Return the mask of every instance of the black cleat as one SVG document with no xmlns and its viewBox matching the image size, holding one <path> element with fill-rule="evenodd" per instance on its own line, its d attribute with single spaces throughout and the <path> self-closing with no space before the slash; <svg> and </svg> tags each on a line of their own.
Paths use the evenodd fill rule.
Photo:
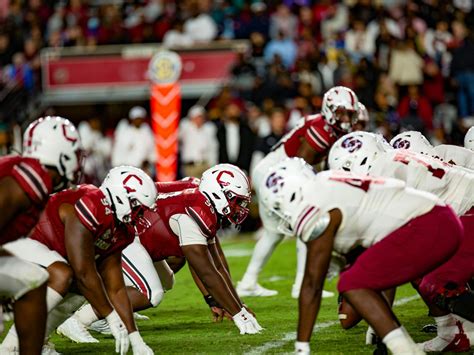
<svg viewBox="0 0 474 355">
<path fill-rule="evenodd" d="M 437 325 L 435 324 L 428 324 L 424 326 L 423 326 L 421 330 L 422 332 L 427 333 L 437 333 Z"/>
</svg>

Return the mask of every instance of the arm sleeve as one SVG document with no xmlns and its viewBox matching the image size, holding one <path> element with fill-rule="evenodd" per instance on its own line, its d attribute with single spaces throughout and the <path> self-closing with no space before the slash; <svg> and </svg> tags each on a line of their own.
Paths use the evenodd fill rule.
<svg viewBox="0 0 474 355">
<path fill-rule="evenodd" d="M 32 165 L 24 162 L 20 162 L 19 164 L 15 165 L 12 171 L 12 176 L 17 182 L 20 186 L 25 192 L 31 201 L 39 204 L 44 203 L 47 199 L 50 192 L 44 179 L 41 174 L 39 170 L 35 169 Z"/>
<path fill-rule="evenodd" d="M 208 240 L 204 234 L 202 233 L 200 228 L 194 220 L 189 216 L 185 214 L 178 214 L 172 216 L 169 221 L 170 228 L 172 229 L 173 233 L 177 235 L 179 239 L 180 246 L 193 245 L 197 244 L 202 245 L 208 245 Z"/>
<path fill-rule="evenodd" d="M 97 216 L 96 206 L 101 206 L 100 202 L 99 200 L 99 205 L 87 196 L 84 196 L 76 202 L 75 207 L 76 214 L 81 222 L 91 233 L 95 234 L 99 229 L 103 221 L 99 218 Z"/>
</svg>

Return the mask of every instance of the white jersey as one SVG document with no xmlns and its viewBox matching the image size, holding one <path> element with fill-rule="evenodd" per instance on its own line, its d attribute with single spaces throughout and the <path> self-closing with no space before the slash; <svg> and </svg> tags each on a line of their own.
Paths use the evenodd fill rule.
<svg viewBox="0 0 474 355">
<path fill-rule="evenodd" d="M 435 195 L 407 187 L 403 181 L 389 178 L 377 178 L 331 170 L 317 174 L 314 179 L 303 186 L 303 200 L 293 214 L 291 220 L 291 226 L 297 235 L 304 238 L 311 234 L 317 222 L 320 215 L 334 209 L 340 209 L 342 216 L 342 221 L 335 236 L 334 249 L 338 252 L 344 254 L 357 246 L 369 247 L 381 240 L 411 220 L 432 210 L 434 206 L 443 204 Z"/>
<path fill-rule="evenodd" d="M 392 150 L 379 155 L 372 164 L 370 169 L 369 174 L 373 176 L 381 176 L 399 179 L 405 181 L 407 186 L 432 193 L 451 206 L 458 215 L 462 215 L 468 211 L 474 205 L 474 175 L 445 162 L 425 155 L 416 153 L 406 150 Z"/>
<path fill-rule="evenodd" d="M 452 145 L 444 144 L 434 147 L 434 153 L 436 157 L 448 163 L 463 167 L 474 171 L 474 151 L 463 147 Z"/>
</svg>

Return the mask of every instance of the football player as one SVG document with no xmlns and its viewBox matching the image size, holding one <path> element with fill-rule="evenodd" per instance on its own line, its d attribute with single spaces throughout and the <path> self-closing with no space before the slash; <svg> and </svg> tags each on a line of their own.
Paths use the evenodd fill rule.
<svg viewBox="0 0 474 355">
<path fill-rule="evenodd" d="M 309 353 L 309 341 L 319 309 L 323 284 L 333 249 L 343 255 L 358 246 L 367 248 L 348 269 L 341 273 L 337 289 L 351 305 L 373 328 L 393 354 L 419 354 L 424 353 L 416 345 L 397 319 L 381 294 L 383 290 L 390 289 L 421 277 L 420 289 L 428 298 L 434 296 L 442 288 L 436 268 L 452 257 L 457 251 L 463 237 L 462 223 L 453 211 L 434 195 L 407 187 L 402 180 L 379 177 L 375 178 L 339 171 L 328 171 L 309 178 L 299 172 L 304 168 L 290 169 L 284 161 L 269 171 L 261 186 L 275 195 L 269 206 L 273 212 L 281 217 L 284 229 L 294 233 L 308 245 L 307 263 L 299 303 L 299 320 L 296 347 L 296 352 Z"/>
<path fill-rule="evenodd" d="M 138 168 L 124 166 L 111 169 L 100 188 L 90 185 L 83 185 L 60 192 L 51 197 L 38 223 L 28 238 L 18 240 L 4 245 L 5 249 L 14 255 L 45 268 L 49 274 L 47 297 L 48 316 L 46 336 L 83 303 L 84 298 L 68 295 L 71 282 L 74 280 L 80 293 L 92 304 L 99 314 L 107 320 L 116 342 L 116 352 L 126 353 L 131 342 L 134 353 L 145 354 L 153 353 L 143 341 L 136 327 L 121 271 L 121 251 L 134 240 L 135 230 L 146 224 L 143 213 L 156 207 L 156 188 L 151 178 Z M 2 343 L 2 351 L 13 351 L 17 347 L 18 337 L 13 326 Z"/>
<path fill-rule="evenodd" d="M 34 226 L 51 193 L 61 190 L 69 182 L 75 182 L 80 171 L 81 142 L 75 126 L 69 121 L 60 117 L 44 117 L 36 120 L 29 125 L 24 135 L 22 156 L 7 156 L 0 158 L 0 229 L 0 245 L 27 235 Z M 19 350 L 21 354 L 39 354 L 43 345 L 46 317 L 46 281 L 49 275 L 42 268 L 13 256 L 0 246 L 0 299 L 14 301 L 13 306 L 15 322 L 20 337 Z"/>
<path fill-rule="evenodd" d="M 466 168 L 474 171 L 474 152 L 466 147 L 462 147 L 454 145 L 443 144 L 433 147 L 426 138 L 420 132 L 412 131 L 408 131 L 399 134 L 390 141 L 390 145 L 396 149 L 405 149 L 412 150 L 416 152 L 431 155 L 448 163 Z M 474 134 L 474 131 L 469 131 L 466 135 L 465 140 L 469 147 L 469 136 Z"/>
<path fill-rule="evenodd" d="M 386 145 L 382 145 L 379 137 L 374 134 L 366 132 L 353 132 L 339 139 L 332 147 L 329 156 L 329 165 L 331 169 L 339 169 L 356 173 L 395 178 L 405 181 L 408 186 L 432 193 L 436 195 L 453 208 L 463 224 L 465 235 L 459 248 L 462 253 L 456 255 L 439 270 L 450 276 L 445 281 L 454 290 L 458 288 L 465 289 L 464 285 L 474 274 L 474 266 L 471 262 L 474 258 L 474 239 L 470 237 L 474 234 L 474 216 L 469 212 L 474 204 L 474 175 L 462 169 L 426 155 L 403 149 L 385 149 Z M 455 316 L 449 316 L 449 312 L 437 309 L 432 300 L 425 299 L 438 325 L 438 337 L 423 344 L 424 351 L 467 351 L 469 347 L 469 341 L 464 340 L 462 324 L 458 325 Z"/>
<path fill-rule="evenodd" d="M 250 201 L 250 186 L 246 174 L 235 166 L 228 164 L 219 164 L 205 171 L 197 188 L 183 189 L 158 195 L 158 206 L 156 212 L 146 212 L 145 216 L 152 226 L 141 234 L 138 241 L 129 246 L 123 253 L 123 264 L 125 277 L 136 287 L 128 292 L 135 310 L 157 306 L 161 301 L 164 291 L 161 280 L 154 268 L 153 262 L 162 260 L 170 256 L 185 257 L 194 273 L 198 276 L 205 288 L 204 295 L 207 303 L 213 308 L 214 313 L 222 315 L 222 309 L 228 312 L 232 317 L 241 334 L 258 334 L 262 329 L 255 318 L 243 304 L 233 286 L 227 264 L 220 256 L 223 256 L 216 234 L 224 219 L 237 225 L 244 221 L 249 211 L 247 206 Z M 79 310 L 71 321 L 70 329 L 80 328 L 77 323 L 87 326 L 98 319 L 91 305 Z M 71 331 L 63 329 L 62 333 L 74 337 Z"/>
<path fill-rule="evenodd" d="M 327 155 L 330 147 L 340 136 L 348 132 L 356 121 L 358 116 L 358 98 L 352 90 L 345 87 L 339 86 L 333 88 L 326 92 L 323 98 L 321 113 L 302 118 L 297 126 L 287 134 L 273 147 L 271 152 L 256 166 L 252 173 L 252 182 L 258 197 L 262 176 L 267 172 L 268 168 L 289 157 L 298 157 L 302 158 L 311 165 L 321 162 Z M 265 206 L 259 202 L 259 209 L 264 231 L 262 236 L 256 244 L 250 261 L 244 276 L 237 286 L 237 290 L 240 296 L 273 296 L 279 292 L 273 290 L 268 290 L 258 284 L 258 276 L 278 244 L 282 241 L 284 236 L 277 228 L 277 224 Z M 292 292 L 292 297 L 298 297 L 304 270 L 306 250 L 304 243 L 297 241 L 297 272 Z"/>
</svg>

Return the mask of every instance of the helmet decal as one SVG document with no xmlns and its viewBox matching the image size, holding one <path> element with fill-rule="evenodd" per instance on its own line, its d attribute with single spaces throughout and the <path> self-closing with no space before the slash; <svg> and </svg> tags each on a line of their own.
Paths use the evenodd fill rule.
<svg viewBox="0 0 474 355">
<path fill-rule="evenodd" d="M 393 147 L 397 149 L 409 149 L 411 145 L 409 140 L 408 140 L 401 138 L 399 138 L 393 142 Z"/>
<path fill-rule="evenodd" d="M 230 177 L 234 177 L 234 175 L 231 171 L 225 170 L 223 170 L 219 172 L 216 178 L 217 181 L 221 187 L 228 186 L 230 185 L 230 183 L 222 180 L 222 176 L 226 174 L 232 176 Z"/>
<path fill-rule="evenodd" d="M 67 131 L 67 126 L 64 122 L 62 125 L 62 132 L 64 136 L 66 139 L 67 140 L 73 143 L 75 143 L 77 140 L 77 138 L 68 136 Z"/>
<path fill-rule="evenodd" d="M 362 141 L 354 137 L 348 136 L 350 137 L 345 138 L 341 144 L 342 148 L 346 149 L 347 150 L 351 153 L 353 153 L 361 148 L 362 148 L 363 145 Z"/>
<path fill-rule="evenodd" d="M 143 186 L 143 182 L 141 178 L 134 174 L 129 174 L 123 181 L 123 185 L 127 192 L 127 193 L 136 192 L 136 189 L 133 188 L 127 185 L 130 179 L 135 178 L 141 186 L 142 184 Z"/>
</svg>

